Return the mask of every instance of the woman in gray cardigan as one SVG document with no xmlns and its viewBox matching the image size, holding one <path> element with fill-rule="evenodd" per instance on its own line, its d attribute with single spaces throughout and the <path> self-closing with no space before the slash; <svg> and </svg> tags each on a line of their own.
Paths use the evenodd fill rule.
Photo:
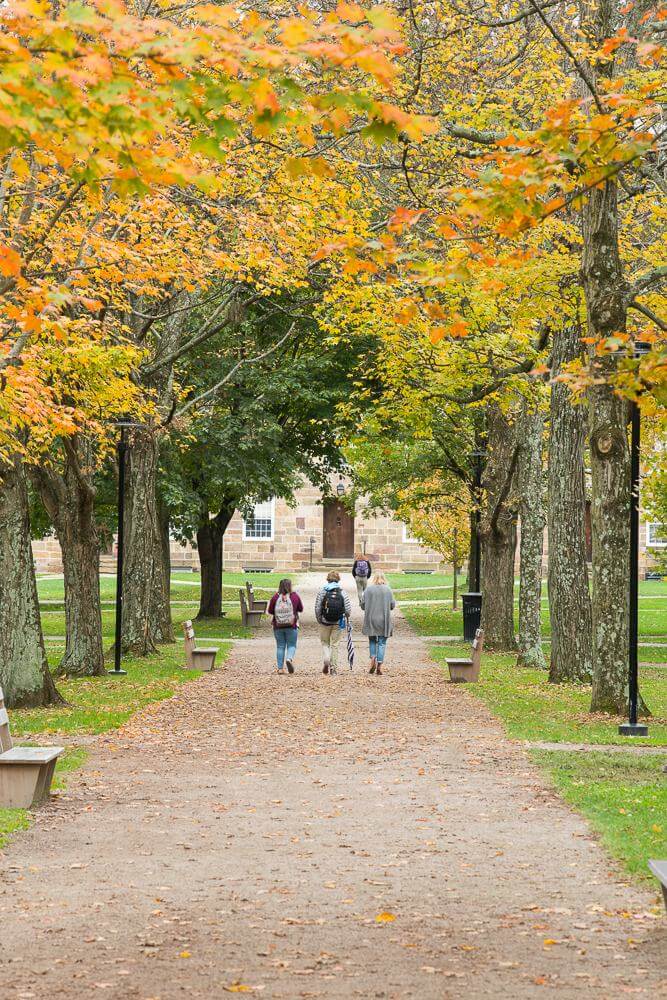
<svg viewBox="0 0 667 1000">
<path fill-rule="evenodd" d="M 364 619 L 362 633 L 369 637 L 369 644 L 371 661 L 369 673 L 381 675 L 387 640 L 393 634 L 393 629 L 391 612 L 395 607 L 395 601 L 391 590 L 382 573 L 376 573 L 371 583 L 363 593 L 361 599 L 361 606 L 364 611 Z"/>
</svg>

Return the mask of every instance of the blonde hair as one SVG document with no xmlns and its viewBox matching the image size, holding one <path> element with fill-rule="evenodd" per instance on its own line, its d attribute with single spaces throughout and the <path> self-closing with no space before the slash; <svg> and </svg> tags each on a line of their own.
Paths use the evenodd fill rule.
<svg viewBox="0 0 667 1000">
<path fill-rule="evenodd" d="M 376 573 L 373 577 L 372 582 L 373 585 L 386 585 L 387 581 L 384 575 L 381 571 Z"/>
<path fill-rule="evenodd" d="M 340 574 L 336 571 L 330 571 L 327 576 L 327 582 L 340 582 Z"/>
</svg>

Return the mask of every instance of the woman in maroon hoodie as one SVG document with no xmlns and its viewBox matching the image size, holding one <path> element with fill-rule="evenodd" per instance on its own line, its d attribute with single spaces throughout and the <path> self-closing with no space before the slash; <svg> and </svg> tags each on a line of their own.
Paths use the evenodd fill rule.
<svg viewBox="0 0 667 1000">
<path fill-rule="evenodd" d="M 280 581 L 278 592 L 270 600 L 267 611 L 271 615 L 276 645 L 277 670 L 280 675 L 284 673 L 283 665 L 286 665 L 288 673 L 293 674 L 294 670 L 293 660 L 295 655 L 298 635 L 298 619 L 299 613 L 303 612 L 303 605 L 300 597 L 296 592 L 292 592 L 291 582 L 288 578 Z"/>
</svg>

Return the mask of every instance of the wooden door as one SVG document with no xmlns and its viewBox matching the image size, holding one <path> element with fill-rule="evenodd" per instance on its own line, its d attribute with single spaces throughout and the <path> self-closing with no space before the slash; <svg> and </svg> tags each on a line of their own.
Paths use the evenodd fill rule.
<svg viewBox="0 0 667 1000">
<path fill-rule="evenodd" d="M 325 558 L 352 558 L 354 554 L 354 516 L 350 514 L 342 501 L 332 500 L 324 503 L 323 512 L 323 553 Z"/>
</svg>

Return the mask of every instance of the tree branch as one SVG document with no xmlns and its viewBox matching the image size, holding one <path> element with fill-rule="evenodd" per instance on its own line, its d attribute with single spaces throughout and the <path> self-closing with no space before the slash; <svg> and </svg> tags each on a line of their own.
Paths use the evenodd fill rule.
<svg viewBox="0 0 667 1000">
<path fill-rule="evenodd" d="M 293 322 L 286 334 L 270 348 L 260 354 L 250 358 L 243 358 L 239 360 L 221 380 L 205 392 L 189 401 L 177 411 L 176 416 L 179 417 L 183 415 L 193 407 L 216 395 L 221 388 L 230 381 L 233 376 L 243 365 L 254 364 L 273 354 L 291 335 L 295 327 L 296 323 Z"/>
<path fill-rule="evenodd" d="M 654 285 L 657 286 L 667 279 L 667 265 L 663 265 L 646 272 L 637 279 L 630 287 L 627 293 L 626 300 L 628 304 L 632 304 L 636 297 L 651 290 Z"/>
<path fill-rule="evenodd" d="M 664 321 L 647 307 L 642 304 L 635 302 L 630 302 L 629 307 L 643 314 L 655 324 L 660 329 L 665 332 L 667 332 L 667 322 Z"/>
<path fill-rule="evenodd" d="M 564 37 L 561 34 L 551 23 L 543 12 L 543 8 L 538 5 L 535 0 L 529 0 L 533 8 L 546 27 L 548 31 L 570 58 L 592 96 L 598 110 L 603 115 L 605 110 L 595 87 L 594 82 L 587 69 L 579 60 Z"/>
</svg>

